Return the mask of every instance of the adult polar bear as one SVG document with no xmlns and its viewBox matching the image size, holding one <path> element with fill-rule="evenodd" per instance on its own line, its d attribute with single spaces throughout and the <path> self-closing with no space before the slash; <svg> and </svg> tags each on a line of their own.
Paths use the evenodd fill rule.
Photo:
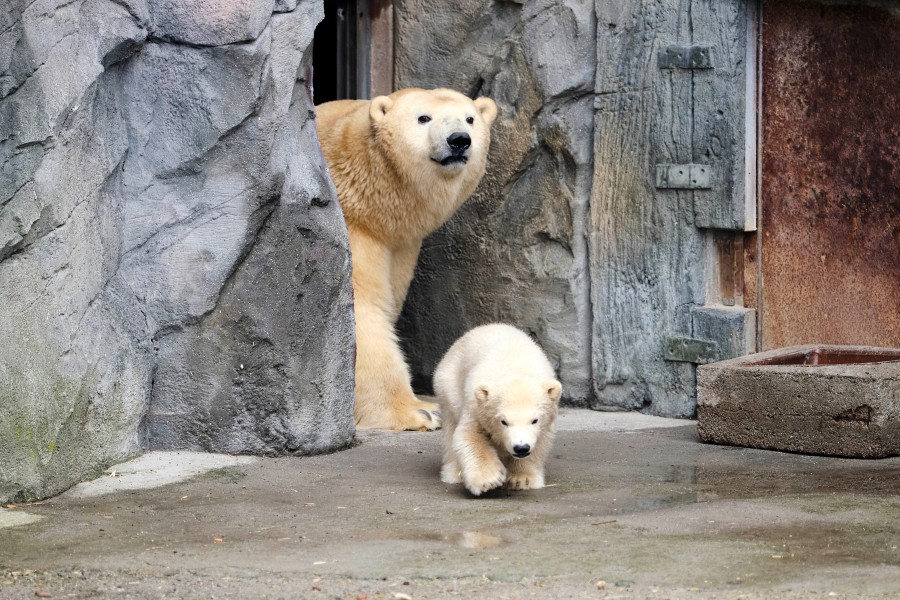
<svg viewBox="0 0 900 600">
<path fill-rule="evenodd" d="M 410 88 L 370 100 L 344 100 L 325 103 L 316 107 L 320 142 L 347 223 L 352 259 L 357 344 L 355 419 L 358 427 L 398 430 L 432 430 L 441 425 L 437 405 L 418 400 L 412 392 L 409 370 L 399 346 L 395 329 L 424 238 L 446 222 L 474 190 L 484 174 L 490 139 L 490 127 L 498 113 L 495 102 L 488 98 L 472 99 L 449 89 L 426 90 Z"/>
</svg>

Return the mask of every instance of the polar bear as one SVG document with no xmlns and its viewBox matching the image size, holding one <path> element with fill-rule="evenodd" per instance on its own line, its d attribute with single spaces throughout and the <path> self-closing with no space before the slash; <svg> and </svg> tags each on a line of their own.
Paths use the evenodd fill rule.
<svg viewBox="0 0 900 600">
<path fill-rule="evenodd" d="M 316 118 L 322 150 L 347 223 L 352 259 L 352 283 L 354 292 L 357 348 L 356 353 L 355 419 L 358 427 L 398 430 L 432 430 L 441 426 L 436 404 L 418 401 L 411 388 L 410 373 L 398 343 L 395 327 L 411 281 L 423 239 L 447 221 L 472 193 L 484 174 L 490 141 L 490 127 L 498 113 L 495 102 L 487 97 L 474 100 L 449 89 L 425 90 L 410 88 L 370 100 L 341 100 L 318 105 Z"/>
<path fill-rule="evenodd" d="M 544 463 L 555 438 L 555 423 L 562 389 L 548 360 L 538 345 L 526 334 L 510 325 L 492 324 L 473 328 L 454 343 L 442 359 L 434 374 L 434 386 L 442 411 L 444 434 L 444 454 L 440 480 L 448 484 L 462 483 L 475 496 L 504 484 L 513 489 L 536 489 L 544 486 Z"/>
</svg>

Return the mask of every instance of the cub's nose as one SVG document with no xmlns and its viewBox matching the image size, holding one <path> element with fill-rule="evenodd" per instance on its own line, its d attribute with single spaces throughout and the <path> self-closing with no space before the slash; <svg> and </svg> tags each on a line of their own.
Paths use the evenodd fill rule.
<svg viewBox="0 0 900 600">
<path fill-rule="evenodd" d="M 516 457 L 522 458 L 528 456 L 530 453 L 531 449 L 530 445 L 526 444 L 517 445 L 512 448 Z"/>
<path fill-rule="evenodd" d="M 447 139 L 447 144 L 455 151 L 460 152 L 470 147 L 471 143 L 471 139 L 468 134 L 461 132 L 454 132 Z"/>
</svg>

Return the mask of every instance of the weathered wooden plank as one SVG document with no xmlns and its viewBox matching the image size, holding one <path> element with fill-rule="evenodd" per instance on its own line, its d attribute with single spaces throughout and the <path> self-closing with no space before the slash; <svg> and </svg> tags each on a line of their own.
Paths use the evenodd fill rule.
<svg viewBox="0 0 900 600">
<path fill-rule="evenodd" d="M 753 94 L 753 88 L 748 90 L 748 83 L 754 82 L 755 48 L 748 36 L 748 29 L 755 21 L 755 2 L 746 0 L 692 0 L 689 13 L 694 44 L 712 47 L 712 69 L 691 71 L 687 76 L 693 80 L 693 162 L 712 165 L 712 184 L 710 190 L 694 192 L 694 208 L 697 227 L 740 230 L 755 230 L 755 142 L 748 153 L 745 144 L 746 137 L 754 138 L 753 113 L 748 114 L 752 124 L 748 128 L 747 93 Z M 751 108 L 755 99 L 750 95 Z"/>
<path fill-rule="evenodd" d="M 655 189 L 655 164 L 684 164 L 692 162 L 692 130 L 691 77 L 678 70 L 660 70 L 657 65 L 657 49 L 670 45 L 691 43 L 689 0 L 657 2 L 634 0 L 614 2 L 598 0 L 594 6 L 598 17 L 594 177 L 591 206 L 591 228 L 590 246 L 594 327 L 593 344 L 594 386 L 597 404 L 644 409 L 651 413 L 686 416 L 694 413 L 693 388 L 694 364 L 663 360 L 664 341 L 672 336 L 690 336 L 692 325 L 691 307 L 702 302 L 704 284 L 704 239 L 693 223 L 693 192 Z"/>
</svg>

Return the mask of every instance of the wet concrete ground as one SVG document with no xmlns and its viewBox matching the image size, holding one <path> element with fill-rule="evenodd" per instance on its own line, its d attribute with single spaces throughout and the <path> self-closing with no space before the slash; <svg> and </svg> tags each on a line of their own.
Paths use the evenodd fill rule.
<svg viewBox="0 0 900 600">
<path fill-rule="evenodd" d="M 331 455 L 306 458 L 258 459 L 208 471 L 187 480 L 145 490 L 126 490 L 92 497 L 82 489 L 39 504 L 2 510 L 0 522 L 21 521 L 15 526 L 0 528 L 0 598 L 313 598 L 317 599 L 488 598 L 900 598 L 900 459 L 864 461 L 797 455 L 702 444 L 693 423 L 634 415 L 570 410 L 565 415 L 548 470 L 548 488 L 527 492 L 495 492 L 476 500 L 438 480 L 441 435 L 434 433 L 362 433 L 357 447 Z"/>
</svg>

